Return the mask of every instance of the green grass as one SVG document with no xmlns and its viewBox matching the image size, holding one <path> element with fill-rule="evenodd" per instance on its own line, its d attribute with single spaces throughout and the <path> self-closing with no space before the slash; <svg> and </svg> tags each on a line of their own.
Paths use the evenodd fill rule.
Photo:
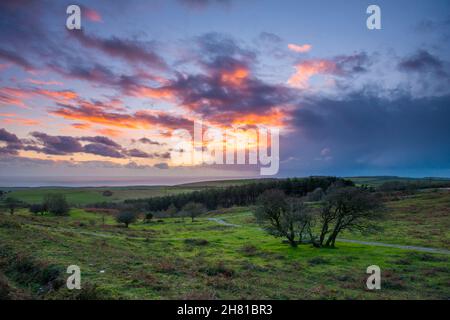
<svg viewBox="0 0 450 320">
<path fill-rule="evenodd" d="M 49 188 L 45 187 L 37 188 L 15 188 L 7 195 L 28 203 L 40 203 L 45 195 L 51 193 L 64 194 L 71 205 L 83 205 L 101 202 L 117 202 L 129 199 L 133 199 L 146 198 L 194 191 L 197 188 L 191 187 L 186 187 L 182 186 L 176 187 L 157 186 L 153 187 L 121 187 L 101 188 L 97 187 L 87 188 L 69 188 L 53 187 Z M 103 196 L 104 190 L 109 190 L 113 192 L 113 196 Z"/>
<path fill-rule="evenodd" d="M 102 216 L 79 209 L 72 210 L 69 217 L 35 216 L 23 211 L 13 217 L 0 213 L 0 250 L 29 257 L 46 264 L 55 264 L 63 269 L 72 264 L 80 265 L 82 273 L 82 285 L 96 284 L 101 292 L 110 298 L 138 299 L 178 299 L 201 298 L 237 299 L 450 299 L 449 274 L 449 256 L 396 249 L 344 243 L 338 243 L 337 249 L 318 249 L 305 245 L 293 248 L 266 234 L 256 225 L 249 208 L 231 208 L 209 213 L 192 224 L 188 218 L 184 223 L 178 219 L 166 219 L 145 224 L 141 221 L 127 229 L 117 226 L 113 217 L 107 216 L 103 226 Z M 448 247 L 449 192 L 432 192 L 388 203 L 393 225 L 386 221 L 387 231 L 372 237 L 383 242 L 429 246 Z M 382 272 L 382 290 L 373 292 L 365 290 L 366 268 L 372 264 L 380 265 Z M 241 227 L 227 227 L 208 220 L 208 216 L 218 217 Z M 71 297 L 67 289 L 47 294 L 44 298 Z M 24 287 L 15 277 L 15 272 L 5 270 L 5 274 L 14 285 Z M 435 232 L 430 237 L 423 237 L 416 231 Z M 430 218 L 426 212 L 435 213 Z M 350 234 L 346 237 L 361 238 Z"/>
</svg>

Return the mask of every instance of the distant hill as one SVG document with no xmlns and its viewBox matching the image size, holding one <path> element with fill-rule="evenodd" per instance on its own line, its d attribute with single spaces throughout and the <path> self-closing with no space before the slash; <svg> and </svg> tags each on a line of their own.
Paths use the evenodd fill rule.
<svg viewBox="0 0 450 320">
<path fill-rule="evenodd" d="M 400 177 L 396 176 L 359 176 L 355 177 L 345 177 L 345 178 L 353 181 L 357 185 L 367 185 L 375 187 L 387 182 L 399 181 L 402 182 L 450 182 L 450 178 L 429 177 L 421 178 Z"/>
</svg>

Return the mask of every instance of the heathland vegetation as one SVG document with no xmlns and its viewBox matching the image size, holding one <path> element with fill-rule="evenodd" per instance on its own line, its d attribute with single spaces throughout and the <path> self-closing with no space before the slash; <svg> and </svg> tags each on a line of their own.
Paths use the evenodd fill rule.
<svg viewBox="0 0 450 320">
<path fill-rule="evenodd" d="M 105 299 L 114 298 L 259 298 L 282 299 L 317 298 L 337 299 L 410 298 L 449 298 L 448 269 L 450 242 L 450 195 L 448 181 L 441 180 L 392 182 L 391 178 L 371 184 L 369 178 L 343 179 L 331 177 L 310 177 L 312 178 L 227 182 L 211 182 L 172 187 L 138 188 L 143 195 L 140 199 L 130 193 L 122 198 L 121 192 L 129 192 L 124 188 L 39 188 L 2 190 L 0 217 L 0 299 L 25 298 Z M 73 264 L 79 265 L 83 273 L 82 291 L 70 291 L 65 288 L 65 268 Z M 366 267 L 373 264 L 380 265 L 382 272 L 382 291 L 365 290 Z M 440 249 L 435 251 L 419 248 L 402 248 L 401 245 Z"/>
</svg>

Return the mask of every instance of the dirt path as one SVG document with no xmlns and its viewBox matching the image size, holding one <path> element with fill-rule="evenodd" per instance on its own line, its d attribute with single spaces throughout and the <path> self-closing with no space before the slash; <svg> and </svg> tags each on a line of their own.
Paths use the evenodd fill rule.
<svg viewBox="0 0 450 320">
<path fill-rule="evenodd" d="M 388 247 L 407 250 L 411 250 L 424 252 L 435 253 L 446 254 L 450 254 L 450 250 L 443 249 L 439 248 L 434 248 L 415 246 L 403 245 L 393 244 L 389 244 L 378 242 L 365 241 L 346 239 L 342 239 L 338 238 L 337 241 L 341 242 L 350 243 L 373 246 Z M 240 225 L 233 224 L 229 223 L 222 219 L 216 218 L 208 218 L 209 221 L 213 221 L 223 225 L 229 226 L 240 227 Z"/>
</svg>

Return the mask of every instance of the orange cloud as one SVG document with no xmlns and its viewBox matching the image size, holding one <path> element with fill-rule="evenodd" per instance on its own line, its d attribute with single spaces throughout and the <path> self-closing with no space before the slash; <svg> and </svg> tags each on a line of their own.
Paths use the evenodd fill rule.
<svg viewBox="0 0 450 320">
<path fill-rule="evenodd" d="M 300 88 L 306 88 L 309 86 L 308 81 L 311 77 L 317 74 L 323 74 L 332 73 L 336 71 L 336 65 L 334 62 L 327 60 L 307 60 L 309 61 L 304 61 L 300 63 L 295 66 L 296 71 L 294 75 L 292 75 L 288 82 L 289 85 Z"/>
<path fill-rule="evenodd" d="M 22 108 L 29 108 L 23 101 L 31 96 L 29 92 L 19 89 L 8 87 L 2 87 L 4 88 L 0 88 L 0 105 L 13 105 L 18 106 Z"/>
<path fill-rule="evenodd" d="M 27 79 L 26 81 L 33 84 L 38 85 L 63 85 L 63 83 L 62 82 L 54 81 L 44 81 L 32 79 Z"/>
<path fill-rule="evenodd" d="M 30 119 L 19 117 L 16 116 L 18 115 L 11 113 L 7 114 L 0 114 L 0 116 L 5 117 L 5 118 L 0 120 L 1 123 L 8 124 L 18 124 L 28 126 L 34 126 L 42 124 L 38 121 L 33 119 Z"/>
<path fill-rule="evenodd" d="M 248 69 L 242 68 L 237 68 L 237 69 L 230 71 L 223 72 L 221 76 L 221 80 L 222 82 L 234 85 L 240 85 L 249 76 L 249 72 Z"/>
<path fill-rule="evenodd" d="M 57 100 L 64 100 L 62 101 L 69 100 L 73 100 L 79 97 L 75 92 L 69 90 L 55 91 L 46 90 L 40 89 L 38 89 L 34 91 L 36 94 L 43 95 L 43 96 Z"/>
<path fill-rule="evenodd" d="M 308 44 L 299 45 L 295 44 L 288 44 L 288 48 L 292 51 L 299 53 L 305 53 L 311 50 L 312 49 L 312 45 Z"/>
<path fill-rule="evenodd" d="M 87 123 L 74 123 L 72 124 L 71 125 L 71 126 L 77 129 L 83 130 L 88 129 L 92 126 L 91 125 Z"/>
<path fill-rule="evenodd" d="M 121 136 L 123 131 L 112 129 L 105 128 L 103 129 L 96 130 L 97 133 L 108 136 L 117 137 Z"/>
</svg>

